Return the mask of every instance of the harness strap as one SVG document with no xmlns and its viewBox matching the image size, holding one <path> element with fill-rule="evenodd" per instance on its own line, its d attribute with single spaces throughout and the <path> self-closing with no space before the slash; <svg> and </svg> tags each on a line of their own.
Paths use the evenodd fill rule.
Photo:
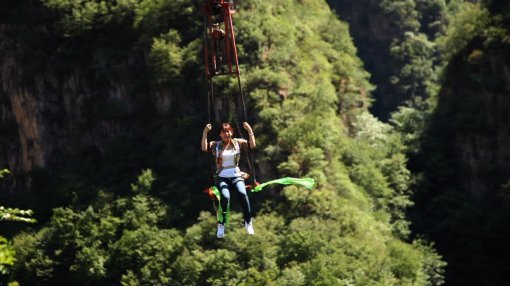
<svg viewBox="0 0 510 286">
<path fill-rule="evenodd" d="M 236 165 L 230 165 L 228 166 L 222 166 L 222 170 L 227 169 L 234 168 L 238 166 Z"/>
</svg>

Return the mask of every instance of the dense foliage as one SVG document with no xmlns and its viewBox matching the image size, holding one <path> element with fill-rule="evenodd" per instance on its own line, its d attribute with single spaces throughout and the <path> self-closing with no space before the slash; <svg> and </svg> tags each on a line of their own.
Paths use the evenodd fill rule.
<svg viewBox="0 0 510 286">
<path fill-rule="evenodd" d="M 442 281 L 437 255 L 428 247 L 417 241 L 411 245 L 391 236 L 391 231 L 386 224 L 331 192 L 318 191 L 299 199 L 293 194 L 300 191 L 292 188 L 286 190 L 290 206 L 296 211 L 285 214 L 274 212 L 265 212 L 256 219 L 256 236 L 246 237 L 244 229 L 233 222 L 224 241 L 214 237 L 215 221 L 209 212 L 202 212 L 198 222 L 184 232 L 159 227 L 167 217 L 163 203 L 149 194 L 154 179 L 150 171 L 145 171 L 132 186 L 132 195 L 127 198 L 120 198 L 108 193 L 101 193 L 95 204 L 82 211 L 68 208 L 56 209 L 50 223 L 36 234 L 23 234 L 16 237 L 15 247 L 21 262 L 17 264 L 16 276 L 21 284 L 50 285 L 60 284 L 73 285 L 108 285 L 119 282 L 123 285 L 191 285 L 356 285 L 379 284 L 387 285 L 438 284 Z M 241 220 L 239 214 L 234 214 L 233 221 Z"/>
<path fill-rule="evenodd" d="M 5 275 L 9 273 L 11 265 L 12 267 L 16 260 L 16 253 L 12 246 L 11 242 L 7 239 L 0 235 L 0 277 L 5 279 Z M 31 210 L 21 210 L 17 208 L 7 208 L 0 205 L 0 222 L 13 221 L 19 221 L 23 222 L 32 223 L 36 221 L 31 217 L 33 213 Z M 10 173 L 7 169 L 2 169 L 4 170 L 0 170 L 0 179 L 2 179 L 5 175 Z M 1 283 L 5 282 L 0 280 L 0 284 Z"/>
<path fill-rule="evenodd" d="M 417 205 L 411 212 L 415 233 L 425 233 L 435 242 L 448 263 L 447 272 L 447 285 L 499 285 L 507 280 L 505 271 L 509 266 L 503 256 L 509 251 L 504 239 L 509 233 L 507 224 L 501 222 L 508 219 L 508 172 L 506 144 L 498 139 L 508 132 L 509 121 L 506 115 L 508 86 L 504 70 L 508 68 L 508 51 L 510 19 L 508 1 L 493 0 L 483 1 L 409 1 L 328 1 L 342 17 L 349 21 L 355 42 L 377 88 L 374 93 L 376 100 L 373 110 L 381 119 L 396 108 L 389 121 L 402 136 L 406 153 L 410 158 L 408 166 L 413 174 L 412 188 L 416 190 L 413 200 Z M 395 107 L 407 100 L 405 106 Z M 486 191 L 473 192 L 478 188 Z"/>
<path fill-rule="evenodd" d="M 510 103 L 505 99 L 508 92 L 506 81 L 498 69 L 508 65 L 509 7 L 507 1 L 484 1 L 480 4 L 466 3 L 454 7 L 450 23 L 444 34 L 438 38 L 438 46 L 446 65 L 443 75 L 442 89 L 437 98 L 436 108 L 430 113 L 420 113 L 415 110 L 403 109 L 398 116 L 415 127 L 406 130 L 425 130 L 416 142 L 417 152 L 410 156 L 410 168 L 416 175 L 416 191 L 413 201 L 417 204 L 412 212 L 413 224 L 417 232 L 428 235 L 435 242 L 448 263 L 446 281 L 450 285 L 500 285 L 506 281 L 509 264 L 501 256 L 510 251 L 504 239 L 510 232 L 505 222 L 509 218 L 507 194 L 508 168 L 505 152 L 498 142 L 499 134 L 508 132 L 508 117 L 498 110 L 508 109 Z M 418 124 L 412 118 L 425 118 L 426 125 Z M 484 107 L 490 97 L 499 98 L 491 105 Z M 488 142 L 477 146 L 472 143 L 469 138 L 477 142 Z M 471 157 L 470 162 L 465 159 Z"/>
<path fill-rule="evenodd" d="M 424 107 L 423 105 L 414 105 L 414 101 L 424 101 L 438 93 L 439 86 L 438 75 L 445 62 L 440 55 L 441 51 L 437 43 L 438 38 L 443 35 L 450 21 L 454 18 L 453 14 L 464 1 L 459 0 L 444 1 L 440 0 L 410 0 L 388 1 L 365 1 L 328 1 L 344 19 L 348 21 L 357 47 L 367 69 L 372 75 L 371 81 L 378 87 L 374 92 L 375 103 L 371 109 L 377 117 L 387 121 L 391 117 L 391 113 L 397 111 L 400 106 L 406 105 L 413 108 Z"/>
<path fill-rule="evenodd" d="M 134 128 L 112 140 L 103 157 L 91 152 L 78 153 L 78 164 L 67 164 L 44 191 L 59 197 L 59 205 L 43 228 L 16 235 L 14 245 L 18 259 L 12 279 L 28 285 L 224 285 L 441 285 L 444 263 L 427 242 L 410 239 L 405 209 L 410 206 L 410 178 L 401 137 L 391 126 L 379 121 L 367 112 L 372 88 L 347 31 L 347 25 L 336 18 L 323 1 L 242 1 L 235 17 L 244 83 L 248 96 L 249 118 L 258 137 L 257 165 L 266 180 L 281 176 L 308 176 L 317 179 L 317 188 L 312 192 L 290 187 L 253 197 L 257 211 L 255 222 L 256 235 L 248 238 L 237 222 L 241 218 L 235 211 L 225 241 L 214 238 L 215 219 L 208 210 L 207 202 L 199 194 L 207 180 L 204 160 L 199 160 L 197 136 L 205 120 L 205 106 L 194 98 L 200 72 L 200 9 L 189 1 L 76 1 L 48 0 L 43 2 L 54 14 L 54 32 L 63 53 L 53 57 L 70 58 L 85 53 L 99 59 L 114 56 L 119 61 L 132 59 L 130 53 L 141 52 L 147 60 L 147 67 L 137 66 L 136 88 L 149 88 L 149 95 L 170 91 L 175 102 L 156 119 L 147 116 L 146 104 L 132 112 L 115 102 L 108 102 L 92 113 L 89 123 L 100 120 L 133 122 Z M 220 102 L 228 94 L 235 96 L 236 82 L 225 78 L 216 83 Z M 430 55 L 422 37 L 412 37 L 399 49 L 407 50 L 419 45 L 419 57 Z M 108 78 L 120 79 L 134 75 L 124 68 L 108 70 Z M 153 171 L 145 170 L 130 190 L 126 183 L 143 164 Z M 90 63 L 84 60 L 68 62 L 86 70 Z"/>
</svg>

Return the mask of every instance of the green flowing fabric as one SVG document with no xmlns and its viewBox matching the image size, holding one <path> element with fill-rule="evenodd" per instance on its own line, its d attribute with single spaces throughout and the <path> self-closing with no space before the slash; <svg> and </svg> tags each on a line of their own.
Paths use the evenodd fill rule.
<svg viewBox="0 0 510 286">
<path fill-rule="evenodd" d="M 272 184 L 297 185 L 299 185 L 304 187 L 308 189 L 310 189 L 314 188 L 315 184 L 315 183 L 314 179 L 310 178 L 298 178 L 286 177 L 284 178 L 276 179 L 259 185 L 255 187 L 252 191 L 253 192 L 258 192 L 262 190 L 265 186 Z"/>
<path fill-rule="evenodd" d="M 217 201 L 220 201 L 220 193 L 216 186 L 212 186 L 211 188 L 212 192 L 215 196 L 217 199 Z"/>
<path fill-rule="evenodd" d="M 216 186 L 212 186 L 211 188 L 212 194 L 216 197 L 217 201 L 217 207 L 215 204 L 214 206 L 217 212 L 217 216 L 218 222 L 222 222 L 223 221 L 225 225 L 226 225 L 229 220 L 230 214 L 230 201 L 227 205 L 227 209 L 225 213 L 225 219 L 223 219 L 223 212 L 220 201 L 221 199 L 220 193 Z"/>
</svg>

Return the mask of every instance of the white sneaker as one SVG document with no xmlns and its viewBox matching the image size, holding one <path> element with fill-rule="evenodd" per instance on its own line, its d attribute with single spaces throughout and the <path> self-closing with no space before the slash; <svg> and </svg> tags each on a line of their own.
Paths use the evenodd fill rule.
<svg viewBox="0 0 510 286">
<path fill-rule="evenodd" d="M 254 230 L 253 225 L 251 220 L 249 223 L 245 222 L 245 226 L 246 230 L 249 235 L 253 235 L 254 234 Z"/>
<path fill-rule="evenodd" d="M 217 233 L 217 237 L 220 238 L 224 238 L 225 234 L 225 228 L 223 224 L 218 224 Z"/>
</svg>

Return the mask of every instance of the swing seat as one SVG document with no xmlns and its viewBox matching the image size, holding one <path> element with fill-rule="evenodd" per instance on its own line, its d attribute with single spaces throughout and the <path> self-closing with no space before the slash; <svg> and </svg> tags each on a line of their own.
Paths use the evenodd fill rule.
<svg viewBox="0 0 510 286">
<path fill-rule="evenodd" d="M 253 185 L 246 185 L 246 189 L 251 191 L 252 190 L 256 188 L 256 187 L 260 185 L 260 183 L 255 181 Z"/>
</svg>

